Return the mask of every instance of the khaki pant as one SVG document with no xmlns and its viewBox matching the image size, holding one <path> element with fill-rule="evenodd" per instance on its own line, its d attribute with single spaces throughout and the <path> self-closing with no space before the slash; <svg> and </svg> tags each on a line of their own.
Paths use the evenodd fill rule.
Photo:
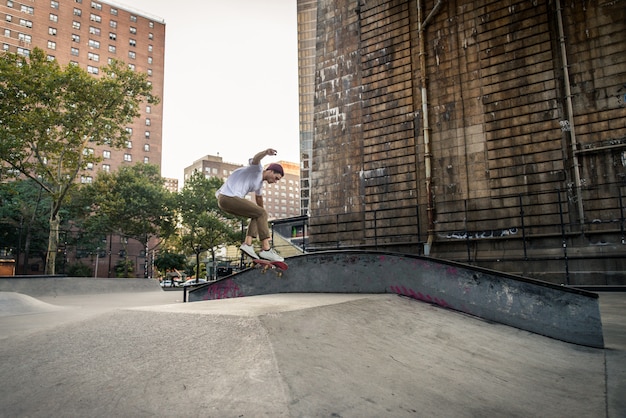
<svg viewBox="0 0 626 418">
<path fill-rule="evenodd" d="M 218 204 L 219 208 L 228 213 L 239 216 L 250 218 L 247 230 L 247 236 L 258 237 L 262 241 L 271 237 L 268 225 L 268 215 L 264 208 L 249 200 L 243 198 L 226 196 L 220 194 L 218 197 Z"/>
</svg>

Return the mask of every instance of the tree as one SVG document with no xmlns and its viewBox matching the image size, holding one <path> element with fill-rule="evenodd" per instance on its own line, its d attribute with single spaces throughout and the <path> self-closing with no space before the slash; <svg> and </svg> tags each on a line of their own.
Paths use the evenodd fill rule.
<svg viewBox="0 0 626 418">
<path fill-rule="evenodd" d="M 46 262 L 46 274 L 54 274 L 59 237 L 60 213 L 67 193 L 73 188 L 78 186 L 76 181 L 81 173 L 88 165 L 98 163 L 101 159 L 93 153 L 93 146 L 106 144 L 113 148 L 122 148 L 130 137 L 125 127 L 139 116 L 139 106 L 143 103 L 158 103 L 159 99 L 151 94 L 152 88 L 147 79 L 147 75 L 133 71 L 121 62 L 115 61 L 101 69 L 102 76 L 98 78 L 71 64 L 62 69 L 55 60 L 49 60 L 41 49 L 35 48 L 29 58 L 10 53 L 0 53 L 0 159 L 3 163 L 0 168 L 0 178 L 23 175 L 38 183 L 51 200 L 49 219 L 50 226 Z"/>
<path fill-rule="evenodd" d="M 155 266 L 162 272 L 166 273 L 165 272 L 173 270 L 181 270 L 185 269 L 186 263 L 186 257 L 182 254 L 174 252 L 169 250 L 165 250 L 160 252 L 154 261 Z"/>
<path fill-rule="evenodd" d="M 48 211 L 50 206 L 48 197 L 42 194 L 41 186 L 30 180 L 19 180 L 12 182 L 0 183 L 0 241 L 3 247 L 13 252 L 17 261 L 16 271 L 26 274 L 26 267 L 31 252 L 39 255 L 45 261 Z M 24 254 L 24 266 L 19 265 L 20 254 Z"/>
<path fill-rule="evenodd" d="M 221 180 L 215 177 L 207 178 L 200 172 L 195 173 L 188 179 L 178 196 L 178 207 L 180 211 L 182 227 L 181 243 L 186 251 L 196 255 L 196 277 L 199 277 L 199 254 L 205 251 L 209 251 L 215 267 L 215 252 L 219 247 L 236 243 L 239 238 L 238 226 L 240 222 L 237 218 L 223 212 L 219 208 L 217 204 L 216 192 L 222 184 Z"/>
<path fill-rule="evenodd" d="M 91 209 L 93 214 L 83 226 L 87 230 L 98 230 L 118 234 L 125 237 L 134 239 L 142 243 L 147 255 L 152 248 L 147 248 L 151 237 L 165 238 L 173 233 L 175 229 L 175 196 L 164 187 L 164 182 L 159 172 L 159 166 L 143 163 L 130 166 L 124 166 L 114 173 L 101 172 L 91 186 L 84 187 L 84 193 L 94 203 Z"/>
</svg>

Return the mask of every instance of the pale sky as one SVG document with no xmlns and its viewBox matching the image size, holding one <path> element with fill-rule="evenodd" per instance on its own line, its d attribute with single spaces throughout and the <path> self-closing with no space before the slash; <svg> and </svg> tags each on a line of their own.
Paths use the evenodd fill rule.
<svg viewBox="0 0 626 418">
<path fill-rule="evenodd" d="M 181 188 L 184 168 L 205 155 L 220 155 L 225 162 L 244 164 L 257 152 L 270 147 L 277 149 L 278 155 L 264 158 L 263 164 L 280 160 L 299 163 L 297 44 L 297 0 L 130 0 L 116 1 L 109 2 L 165 21 L 166 29 L 164 97 L 162 175 L 178 179 Z"/>
</svg>

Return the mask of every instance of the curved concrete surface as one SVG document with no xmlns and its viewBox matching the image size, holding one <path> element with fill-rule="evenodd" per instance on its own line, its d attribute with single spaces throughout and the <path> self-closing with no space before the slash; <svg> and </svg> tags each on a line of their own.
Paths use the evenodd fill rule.
<svg viewBox="0 0 626 418">
<path fill-rule="evenodd" d="M 43 302 L 30 296 L 12 292 L 0 292 L 0 316 L 6 316 L 25 315 L 62 310 L 64 308 L 62 307 Z"/>
<path fill-rule="evenodd" d="M 151 285 L 138 292 L 133 281 L 115 281 L 115 289 L 125 293 L 103 292 L 94 279 L 81 281 L 81 294 L 57 293 L 24 299 L 34 303 L 26 315 L 19 311 L 0 317 L 0 379 L 4 384 L 0 396 L 0 417 L 260 417 L 283 417 L 326 416 L 349 417 L 533 416 L 626 417 L 623 395 L 626 372 L 626 294 L 601 295 L 607 349 L 588 348 L 541 336 L 393 294 L 277 294 L 182 304 L 182 292 L 163 292 Z M 64 308 L 48 312 L 48 304 Z M 3 299 L 22 299 L 17 293 Z M 23 287 L 25 293 L 42 291 Z"/>
<path fill-rule="evenodd" d="M 330 251 L 287 258 L 289 269 L 279 278 L 270 271 L 264 273 L 260 268 L 252 268 L 220 280 L 189 291 L 188 301 L 196 301 L 267 294 L 296 292 L 311 293 L 395 293 L 528 331 L 565 341 L 592 347 L 602 348 L 604 344 L 597 294 L 568 288 L 530 279 L 467 265 L 424 257 L 400 254 L 359 251 Z"/>
</svg>

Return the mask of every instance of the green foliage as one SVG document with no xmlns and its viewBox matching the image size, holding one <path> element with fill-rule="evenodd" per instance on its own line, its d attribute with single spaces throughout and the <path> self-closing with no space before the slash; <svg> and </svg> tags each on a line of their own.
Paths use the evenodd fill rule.
<svg viewBox="0 0 626 418">
<path fill-rule="evenodd" d="M 132 277 L 132 273 L 134 272 L 134 265 L 133 261 L 127 258 L 125 258 L 118 261 L 114 268 L 117 278 L 128 278 Z"/>
<path fill-rule="evenodd" d="M 125 127 L 138 117 L 141 103 L 158 103 L 159 99 L 151 94 L 152 88 L 145 75 L 131 70 L 121 62 L 115 61 L 108 66 L 102 68 L 101 77 L 94 77 L 73 64 L 62 69 L 56 61 L 47 59 L 46 54 L 36 47 L 27 58 L 11 53 L 0 53 L 0 163 L 0 179 L 21 174 L 35 181 L 50 198 L 50 230 L 46 273 L 54 273 L 61 210 L 65 197 L 72 188 L 78 187 L 76 181 L 83 170 L 91 163 L 97 163 L 100 159 L 93 151 L 93 146 L 106 144 L 113 148 L 123 147 L 130 136 Z"/>
<path fill-rule="evenodd" d="M 169 250 L 164 250 L 166 251 L 162 251 L 155 257 L 154 264 L 157 269 L 163 273 L 168 272 L 166 271 L 176 269 L 179 270 L 184 270 L 186 265 L 186 257 L 182 254 L 174 252 Z"/>
<path fill-rule="evenodd" d="M 239 221 L 234 217 L 223 212 L 219 209 L 215 193 L 223 183 L 220 179 L 214 177 L 208 178 L 196 171 L 186 182 L 178 197 L 178 206 L 180 211 L 182 227 L 181 244 L 188 254 L 196 254 L 200 252 L 209 250 L 213 251 L 219 247 L 237 242 Z"/>
<path fill-rule="evenodd" d="M 81 263 L 77 263 L 75 264 L 69 265 L 67 269 L 67 275 L 71 277 L 90 277 L 92 273 L 92 269 L 91 267 Z"/>
<path fill-rule="evenodd" d="M 82 224 L 85 231 L 98 232 L 112 232 L 137 240 L 145 245 L 150 236 L 165 237 L 173 233 L 175 224 L 175 197 L 164 188 L 164 182 L 160 175 L 158 166 L 147 164 L 138 164 L 131 166 L 124 166 L 114 173 L 101 172 L 93 183 L 83 188 L 83 197 L 85 205 L 91 202 L 89 209 L 92 215 L 84 220 Z M 80 200 L 77 204 L 78 208 L 84 207 Z"/>
<path fill-rule="evenodd" d="M 9 250 L 15 254 L 27 252 L 39 255 L 45 260 L 46 242 L 48 234 L 48 221 L 50 205 L 50 198 L 42 192 L 41 187 L 31 180 L 18 180 L 12 182 L 0 183 L 0 242 L 4 250 Z"/>
</svg>

